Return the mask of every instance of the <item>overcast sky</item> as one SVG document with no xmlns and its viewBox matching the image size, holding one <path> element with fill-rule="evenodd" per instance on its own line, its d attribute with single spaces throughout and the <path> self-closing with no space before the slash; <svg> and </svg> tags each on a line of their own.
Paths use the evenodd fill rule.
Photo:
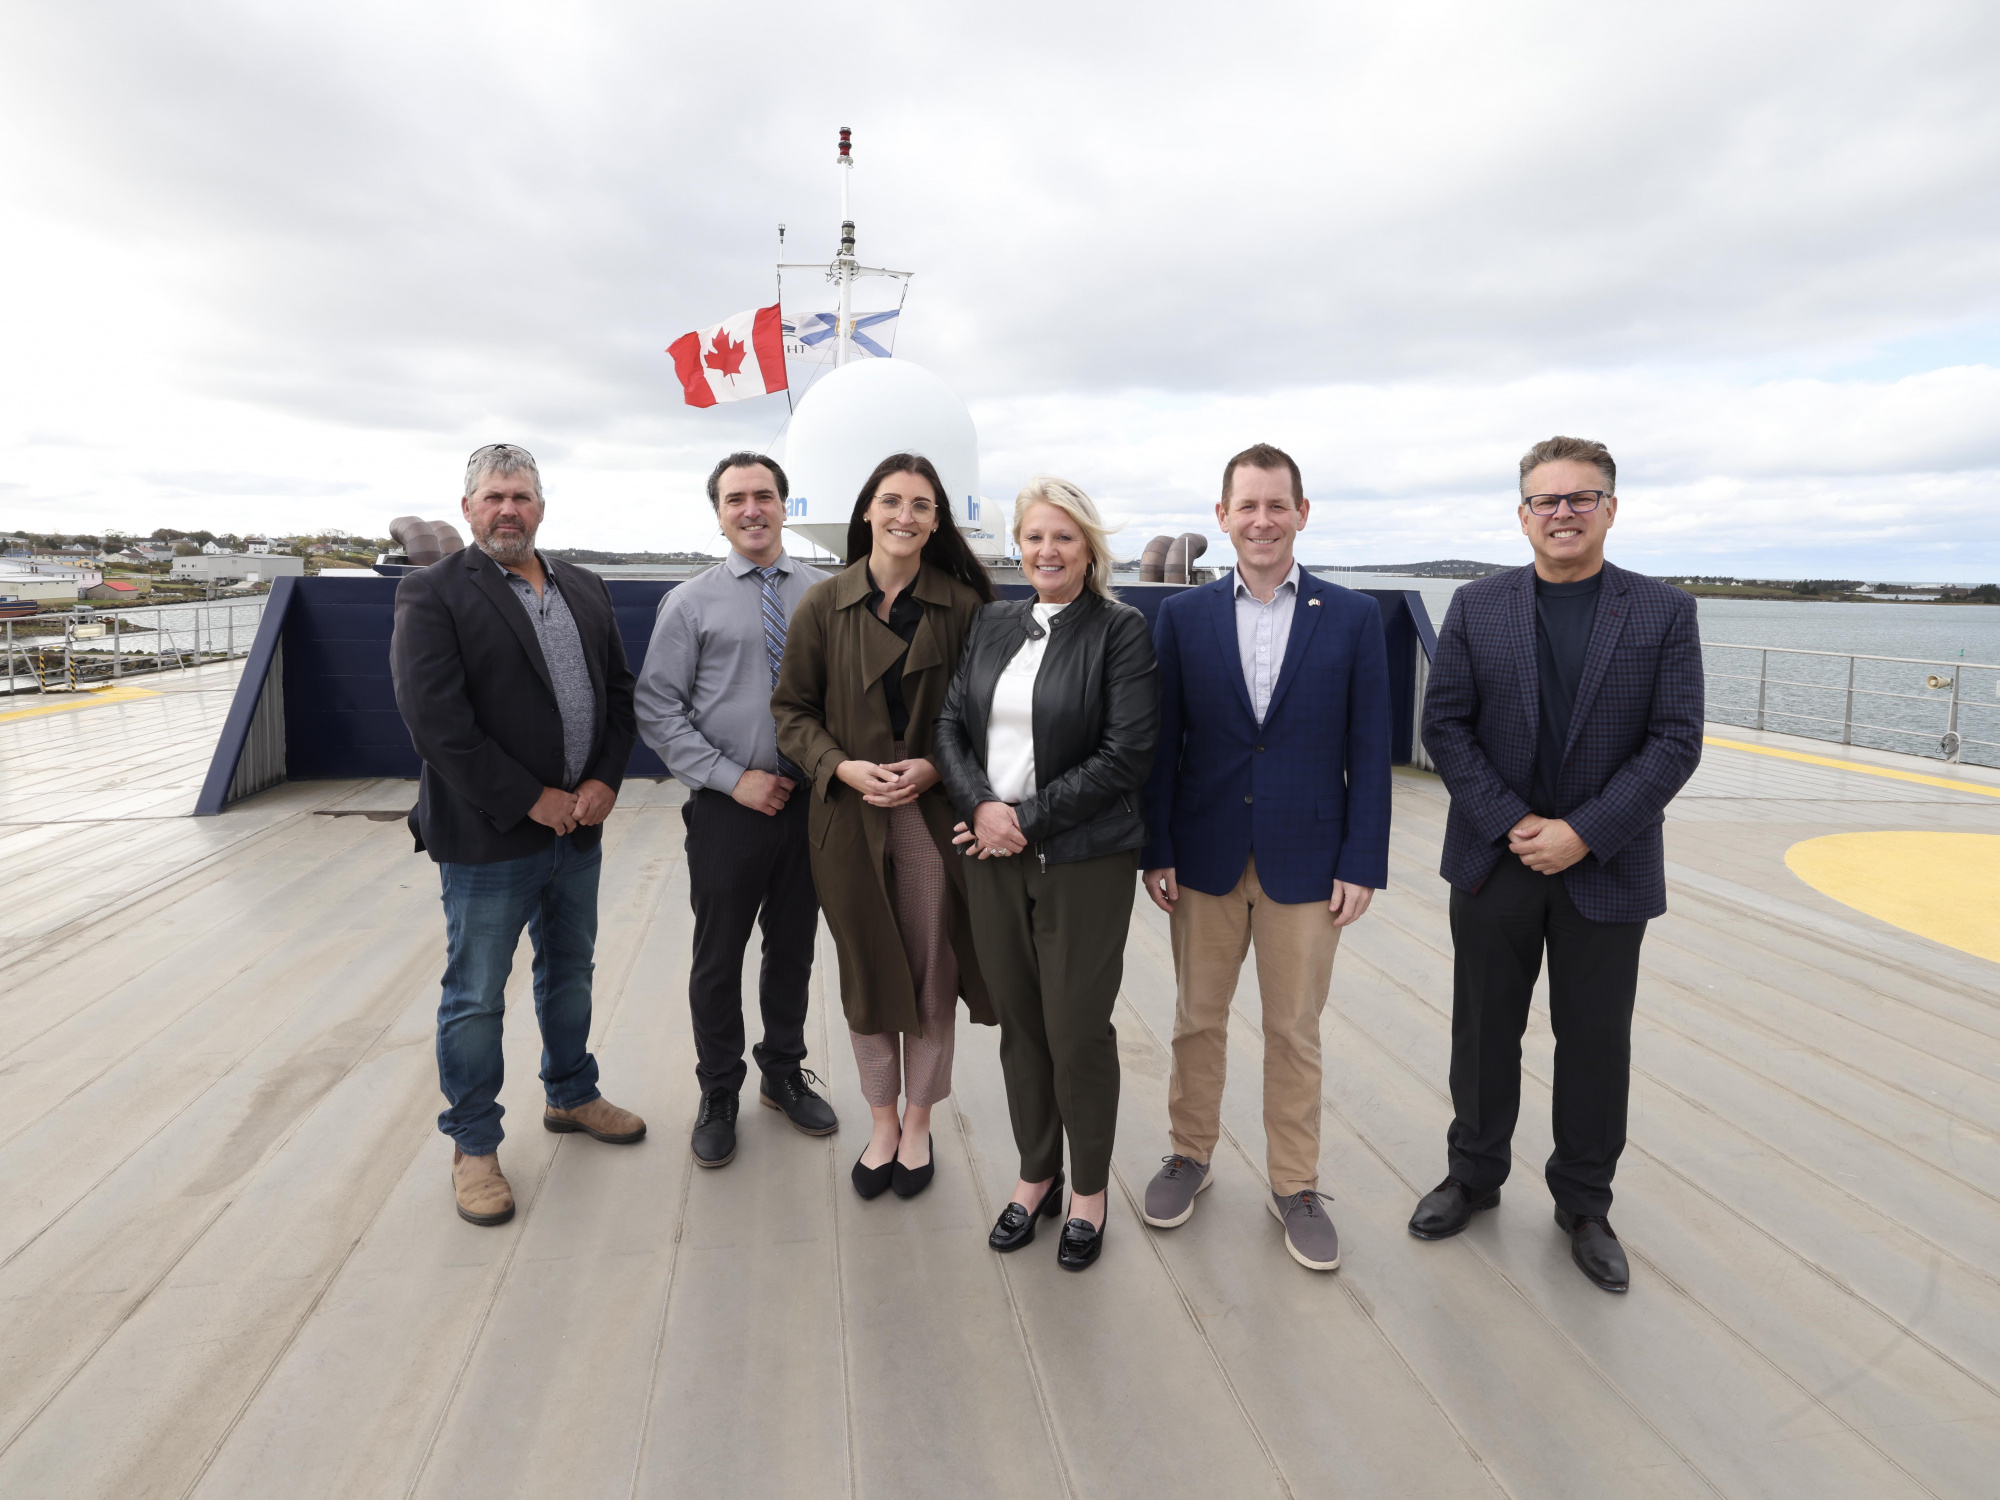
<svg viewBox="0 0 2000 1500">
<path fill-rule="evenodd" d="M 348 529 L 379 535 L 394 514 L 453 515 L 465 453 L 496 438 L 533 448 L 549 485 L 548 545 L 705 549 L 717 538 L 699 482 L 721 451 L 780 442 L 785 399 L 685 408 L 664 345 L 772 296 L 776 223 L 803 260 L 836 248 L 835 130 L 853 127 L 862 259 L 917 271 L 896 353 L 933 368 L 965 397 L 981 430 L 984 493 L 1006 501 L 1030 472 L 1059 472 L 1096 495 L 1131 553 L 1154 531 L 1209 528 L 1222 460 L 1258 439 L 1292 450 L 1316 504 L 1301 552 L 1328 563 L 1526 558 L 1511 504 L 1518 453 L 1555 431 L 1604 439 L 1619 458 L 1622 507 L 1611 555 L 1650 571 L 1983 580 L 2000 572 L 2000 7 L 1971 3 L 1568 5 L 785 5 L 112 3 L 16 0 L 0 17 L 0 528 Z M 794 310 L 831 305 L 802 281 Z"/>
</svg>

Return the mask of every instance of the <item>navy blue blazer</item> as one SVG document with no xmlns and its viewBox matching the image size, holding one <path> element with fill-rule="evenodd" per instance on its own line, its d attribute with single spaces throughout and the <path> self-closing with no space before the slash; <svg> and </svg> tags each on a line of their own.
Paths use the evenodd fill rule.
<svg viewBox="0 0 2000 1500">
<path fill-rule="evenodd" d="M 1288 904 L 1330 900 L 1335 879 L 1375 889 L 1386 886 L 1390 818 L 1391 698 L 1382 620 L 1376 601 L 1301 570 L 1289 639 L 1263 726 L 1254 717 L 1237 645 L 1233 568 L 1213 582 L 1165 600 L 1153 627 L 1162 689 L 1160 736 L 1146 795 L 1148 836 L 1142 868 L 1174 867 L 1178 885 L 1220 897 L 1236 887 L 1254 850 L 1259 883 L 1270 899 Z"/>
<path fill-rule="evenodd" d="M 1645 921 L 1666 911 L 1662 823 L 1665 808 L 1700 763 L 1704 727 L 1705 687 L 1694 597 L 1679 589 L 1607 563 L 1558 781 L 1558 807 L 1591 852 L 1563 874 L 1577 909 L 1590 921 Z M 1534 570 L 1530 565 L 1465 584 L 1455 593 L 1438 634 L 1422 718 L 1422 741 L 1451 795 L 1440 873 L 1457 888 L 1475 892 L 1499 862 L 1509 830 L 1527 813 L 1537 745 L 1539 687 Z"/>
</svg>

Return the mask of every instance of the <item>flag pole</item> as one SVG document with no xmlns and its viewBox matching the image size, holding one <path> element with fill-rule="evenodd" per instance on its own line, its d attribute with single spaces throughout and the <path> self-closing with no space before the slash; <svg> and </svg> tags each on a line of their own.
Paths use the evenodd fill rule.
<svg viewBox="0 0 2000 1500">
<path fill-rule="evenodd" d="M 855 272 L 855 227 L 851 216 L 849 188 L 852 165 L 850 128 L 842 127 L 839 132 L 838 161 L 840 167 L 842 235 L 837 263 L 839 268 L 839 299 L 836 335 L 836 368 L 843 367 L 848 361 L 851 330 L 851 290 Z"/>
<path fill-rule="evenodd" d="M 783 310 L 782 275 L 784 264 L 783 258 L 786 227 L 781 221 L 778 226 L 778 253 L 775 275 L 777 284 L 779 315 L 782 328 Z M 785 358 L 786 381 L 785 390 L 789 415 L 794 409 L 789 383 L 789 356 L 788 351 Z M 781 334 L 781 349 L 784 347 Z"/>
</svg>

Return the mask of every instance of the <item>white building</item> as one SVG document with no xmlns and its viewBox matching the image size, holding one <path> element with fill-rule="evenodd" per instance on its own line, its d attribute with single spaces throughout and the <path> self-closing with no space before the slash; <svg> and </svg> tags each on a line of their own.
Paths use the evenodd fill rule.
<svg viewBox="0 0 2000 1500">
<path fill-rule="evenodd" d="M 205 555 L 175 557 L 170 575 L 173 580 L 218 585 L 228 585 L 254 580 L 267 583 L 280 576 L 304 576 L 306 562 L 300 557 L 274 554 L 258 555 L 223 553 Z"/>
<path fill-rule="evenodd" d="M 23 569 L 0 568 L 0 599 L 28 599 L 40 602 L 55 602 L 72 603 L 80 597 L 80 589 L 75 579 L 27 571 Z"/>
</svg>

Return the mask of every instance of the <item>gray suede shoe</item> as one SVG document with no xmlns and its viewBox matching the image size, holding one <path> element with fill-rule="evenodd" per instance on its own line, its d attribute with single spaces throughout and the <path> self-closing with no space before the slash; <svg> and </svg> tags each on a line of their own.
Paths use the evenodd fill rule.
<svg viewBox="0 0 2000 1500">
<path fill-rule="evenodd" d="M 1273 1192 L 1269 1204 L 1272 1214 L 1284 1226 L 1286 1247 L 1293 1258 L 1306 1268 L 1328 1271 L 1336 1269 L 1340 1262 L 1337 1233 L 1328 1213 L 1326 1196 L 1312 1188 L 1284 1197 Z"/>
<path fill-rule="evenodd" d="M 1163 1158 L 1164 1165 L 1149 1183 L 1146 1191 L 1143 1214 L 1146 1223 L 1154 1227 L 1169 1228 L 1183 1224 L 1192 1216 L 1195 1196 L 1209 1184 L 1210 1166 L 1176 1153 Z"/>
</svg>

